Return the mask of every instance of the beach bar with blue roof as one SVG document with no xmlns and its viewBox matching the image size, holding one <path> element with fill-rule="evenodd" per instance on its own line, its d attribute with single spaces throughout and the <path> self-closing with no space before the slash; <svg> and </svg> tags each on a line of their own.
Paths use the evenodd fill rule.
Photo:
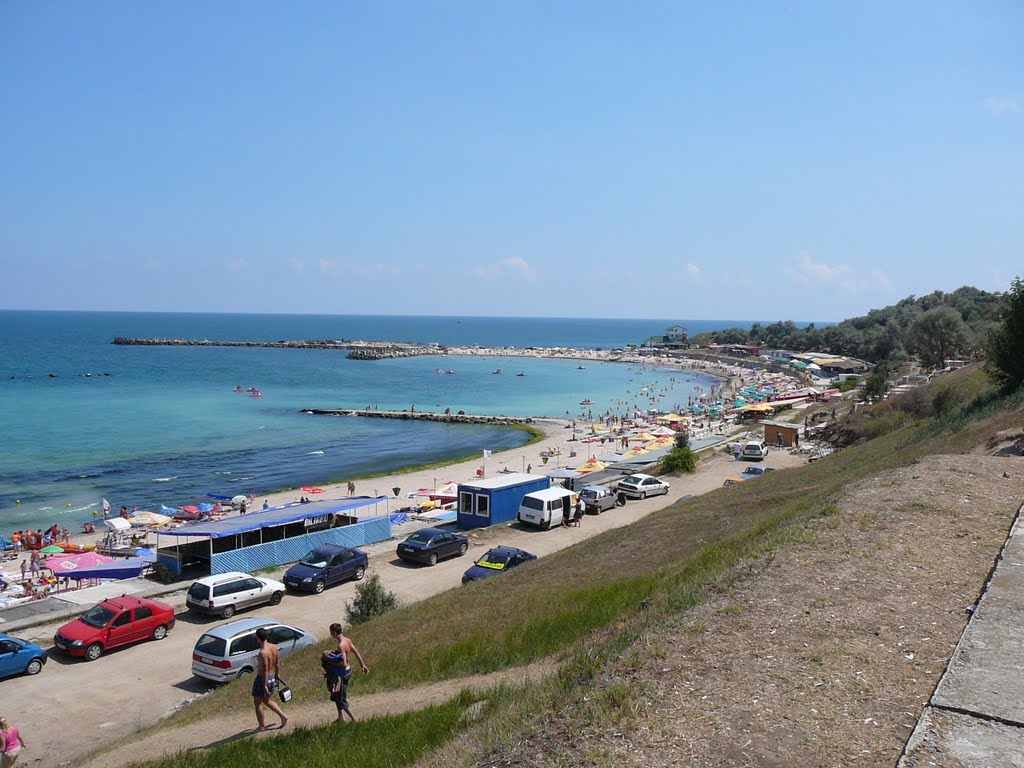
<svg viewBox="0 0 1024 768">
<path fill-rule="evenodd" d="M 252 572 L 297 561 L 309 551 L 323 544 L 357 547 L 389 539 L 393 533 L 387 507 L 388 497 L 363 497 L 289 504 L 247 514 L 187 525 L 157 533 L 157 562 L 163 564 L 180 578 L 186 570 L 189 576 L 213 575 L 234 571 Z M 162 537 L 174 537 L 170 543 Z"/>
<path fill-rule="evenodd" d="M 550 480 L 547 476 L 522 473 L 509 473 L 472 481 L 458 483 L 458 503 L 457 528 L 465 530 L 516 520 L 520 503 L 526 494 L 550 487 Z"/>
</svg>

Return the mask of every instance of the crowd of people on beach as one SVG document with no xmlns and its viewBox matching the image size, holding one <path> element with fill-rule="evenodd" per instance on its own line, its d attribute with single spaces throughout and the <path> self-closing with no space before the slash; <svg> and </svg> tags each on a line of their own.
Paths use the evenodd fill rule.
<svg viewBox="0 0 1024 768">
<path fill-rule="evenodd" d="M 30 530 L 18 530 L 12 533 L 10 540 L 10 548 L 11 556 L 17 556 L 22 550 L 33 551 L 55 544 L 70 544 L 71 534 L 67 527 L 62 528 L 53 523 L 47 530 L 38 529 L 34 531 Z"/>
</svg>

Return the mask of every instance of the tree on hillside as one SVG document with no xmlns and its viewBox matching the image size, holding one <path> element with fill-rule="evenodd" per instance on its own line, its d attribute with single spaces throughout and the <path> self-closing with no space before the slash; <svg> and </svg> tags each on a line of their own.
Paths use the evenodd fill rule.
<svg viewBox="0 0 1024 768">
<path fill-rule="evenodd" d="M 888 374 L 888 369 L 884 366 L 878 366 L 872 373 L 865 385 L 864 395 L 870 401 L 878 401 L 884 398 L 889 389 Z"/>
<path fill-rule="evenodd" d="M 969 330 L 958 311 L 947 305 L 939 305 L 924 312 L 909 328 L 909 337 L 914 350 L 925 367 L 941 367 L 943 361 L 960 352 L 968 345 Z"/>
<path fill-rule="evenodd" d="M 987 356 L 986 371 L 990 378 L 998 384 L 1014 388 L 1024 383 L 1024 282 L 1017 276 L 1012 282 L 1002 323 L 999 327 L 990 332 L 986 347 Z"/>
</svg>

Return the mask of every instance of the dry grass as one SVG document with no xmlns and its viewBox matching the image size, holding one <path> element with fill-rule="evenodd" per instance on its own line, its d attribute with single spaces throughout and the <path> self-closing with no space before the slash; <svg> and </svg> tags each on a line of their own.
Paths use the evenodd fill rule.
<svg viewBox="0 0 1024 768">
<path fill-rule="evenodd" d="M 795 536 L 783 547 L 734 571 L 732 585 L 715 585 L 709 600 L 639 638 L 628 655 L 642 664 L 608 663 L 587 693 L 597 699 L 625 686 L 636 694 L 624 717 L 613 719 L 584 707 L 575 712 L 574 729 L 529 730 L 530 755 L 505 744 L 477 764 L 554 765 L 546 739 L 556 739 L 576 757 L 556 764 L 571 766 L 592 765 L 583 755 L 597 753 L 621 765 L 790 765 L 813 766 L 894 764 L 966 621 L 965 607 L 973 604 L 1024 493 L 1024 467 L 1016 463 L 1011 478 L 1003 478 L 1008 459 L 935 456 L 858 484 L 839 500 L 836 514 L 810 521 L 804 541 Z"/>
</svg>

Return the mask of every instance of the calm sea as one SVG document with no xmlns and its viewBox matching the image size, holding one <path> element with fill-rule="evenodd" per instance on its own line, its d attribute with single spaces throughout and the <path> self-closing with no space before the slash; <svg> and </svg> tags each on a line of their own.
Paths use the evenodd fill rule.
<svg viewBox="0 0 1024 768">
<path fill-rule="evenodd" d="M 116 336 L 233 340 L 358 339 L 433 342 L 455 345 L 621 348 L 681 323 L 693 333 L 747 323 L 738 321 L 618 320 L 450 317 L 259 315 L 0 311 L 0 535 L 24 526 L 43 527 L 55 521 L 77 530 L 105 496 L 114 504 L 148 508 L 194 502 L 208 492 L 256 494 L 436 461 L 521 445 L 526 436 L 520 431 L 491 427 L 306 415 L 301 409 L 378 405 L 381 409 L 464 410 L 469 413 L 529 416 L 578 414 L 582 399 L 591 399 L 594 413 L 625 413 L 632 403 L 651 405 L 639 392 L 642 386 L 657 394 L 662 405 L 685 403 L 693 387 L 708 382 L 676 372 L 645 370 L 621 364 L 590 364 L 578 371 L 576 361 L 424 357 L 377 361 L 349 361 L 340 351 L 182 347 L 121 347 L 109 343 Z M 232 391 L 236 385 L 261 388 L 260 400 Z M 455 371 L 454 375 L 436 375 L 438 367 Z"/>
</svg>

